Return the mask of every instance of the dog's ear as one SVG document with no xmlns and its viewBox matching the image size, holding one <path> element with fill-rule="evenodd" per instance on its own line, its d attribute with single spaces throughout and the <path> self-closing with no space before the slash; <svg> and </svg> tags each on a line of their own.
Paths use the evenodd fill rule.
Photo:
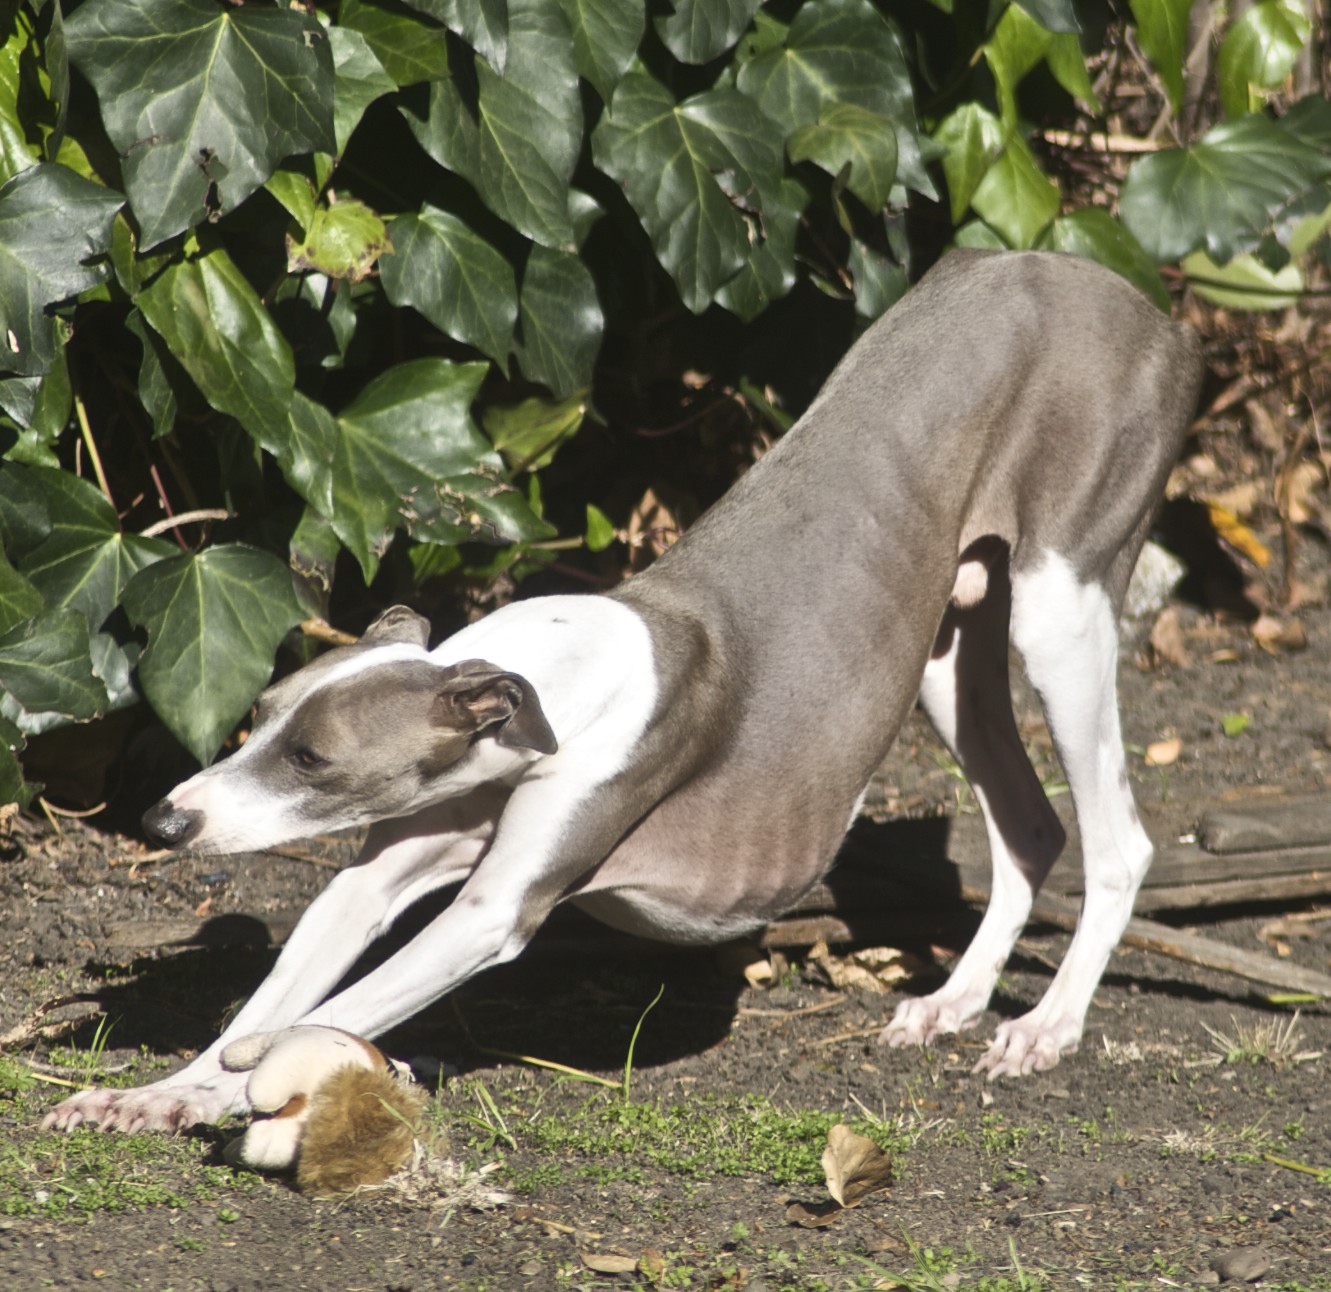
<svg viewBox="0 0 1331 1292">
<path fill-rule="evenodd" d="M 385 611 L 371 623 L 359 640 L 361 645 L 384 645 L 392 643 L 404 643 L 418 645 L 423 648 L 427 648 L 431 625 L 426 619 L 405 606 L 395 605 Z"/>
<path fill-rule="evenodd" d="M 493 734 L 497 742 L 505 747 L 531 749 L 544 754 L 554 754 L 558 748 L 557 740 L 543 712 L 535 690 L 525 678 L 482 660 L 468 660 L 449 667 L 435 697 L 433 721 L 463 731 Z"/>
</svg>

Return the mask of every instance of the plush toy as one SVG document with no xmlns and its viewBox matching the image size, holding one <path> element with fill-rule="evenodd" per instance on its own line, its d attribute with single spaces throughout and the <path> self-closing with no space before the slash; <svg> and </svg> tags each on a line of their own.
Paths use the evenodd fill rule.
<svg viewBox="0 0 1331 1292">
<path fill-rule="evenodd" d="M 263 1170 L 283 1170 L 295 1166 L 297 1185 L 304 1191 L 326 1196 L 345 1193 L 389 1178 L 411 1158 L 417 1130 L 427 1097 L 401 1069 L 363 1038 L 329 1027 L 301 1026 L 240 1038 L 222 1051 L 222 1066 L 231 1071 L 251 1071 L 246 1091 L 256 1114 L 246 1132 L 226 1147 L 227 1161 Z"/>
</svg>

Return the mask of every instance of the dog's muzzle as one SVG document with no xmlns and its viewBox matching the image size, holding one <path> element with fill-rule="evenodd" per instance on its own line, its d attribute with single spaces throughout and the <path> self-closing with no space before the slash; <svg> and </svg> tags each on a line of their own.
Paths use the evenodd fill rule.
<svg viewBox="0 0 1331 1292">
<path fill-rule="evenodd" d="M 142 824 L 145 832 L 151 841 L 161 846 L 172 848 L 183 847 L 201 831 L 205 815 L 200 811 L 181 809 L 174 806 L 168 798 L 164 798 L 143 813 Z"/>
</svg>

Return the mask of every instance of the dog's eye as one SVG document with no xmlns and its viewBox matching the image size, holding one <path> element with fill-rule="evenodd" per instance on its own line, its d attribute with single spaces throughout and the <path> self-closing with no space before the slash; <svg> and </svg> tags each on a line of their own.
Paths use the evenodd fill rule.
<svg viewBox="0 0 1331 1292">
<path fill-rule="evenodd" d="M 291 762 L 304 769 L 312 769 L 325 765 L 327 760 L 319 756 L 308 748 L 302 747 L 294 750 L 288 757 Z"/>
</svg>

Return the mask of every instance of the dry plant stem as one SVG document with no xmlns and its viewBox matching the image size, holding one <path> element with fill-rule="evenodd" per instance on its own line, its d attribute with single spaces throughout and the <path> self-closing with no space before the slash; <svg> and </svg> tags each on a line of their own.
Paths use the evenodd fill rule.
<svg viewBox="0 0 1331 1292">
<path fill-rule="evenodd" d="M 88 452 L 100 489 L 114 509 L 114 501 L 104 471 L 81 396 L 76 394 L 73 400 L 82 438 Z"/>
<path fill-rule="evenodd" d="M 153 537 L 168 530 L 174 530 L 178 525 L 216 520 L 220 521 L 229 519 L 232 513 L 224 509 L 204 508 L 189 511 L 175 515 L 170 515 L 151 524 L 139 532 L 141 537 Z"/>
<path fill-rule="evenodd" d="M 1295 470 L 1309 437 L 1310 420 L 1305 419 L 1301 423 L 1277 475 L 1275 497 L 1281 529 L 1284 550 L 1281 603 L 1286 609 L 1293 603 L 1295 592 L 1295 574 L 1297 559 L 1298 533 L 1291 514 L 1291 494 Z"/>
<path fill-rule="evenodd" d="M 344 646 L 353 645 L 358 639 L 353 635 L 337 629 L 320 617 L 303 620 L 299 626 L 303 635 L 336 646 Z"/>
<path fill-rule="evenodd" d="M 44 811 L 49 815 L 74 819 L 82 819 L 91 817 L 105 810 L 108 802 L 104 801 L 90 808 L 81 810 L 62 808 L 49 802 L 44 796 L 40 796 L 39 800 Z"/>
</svg>

